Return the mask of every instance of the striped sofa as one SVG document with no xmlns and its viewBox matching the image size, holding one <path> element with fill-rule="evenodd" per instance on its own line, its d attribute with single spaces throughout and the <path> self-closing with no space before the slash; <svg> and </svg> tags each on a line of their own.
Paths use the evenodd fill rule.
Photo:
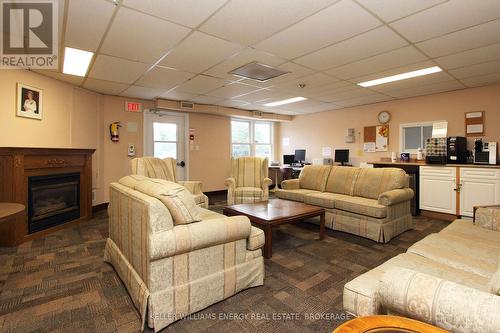
<svg viewBox="0 0 500 333">
<path fill-rule="evenodd" d="M 475 223 L 469 220 L 456 220 L 438 233 L 429 235 L 411 246 L 406 253 L 400 254 L 377 267 L 355 278 L 344 286 L 343 303 L 346 311 L 356 316 L 367 316 L 379 314 L 393 314 L 417 319 L 456 333 L 500 333 L 500 252 L 500 208 L 478 208 Z"/>
<path fill-rule="evenodd" d="M 337 166 L 314 166 L 310 165 L 304 167 L 298 179 L 286 180 L 282 182 L 282 189 L 277 190 L 275 195 L 279 198 L 298 201 L 313 205 L 324 207 L 326 211 L 326 227 L 365 237 L 375 241 L 384 243 L 401 233 L 412 228 L 412 219 L 410 211 L 410 202 L 414 194 L 412 190 L 408 188 L 408 177 L 402 169 L 394 168 L 364 168 Z"/>
<path fill-rule="evenodd" d="M 153 157 L 141 157 L 132 159 L 131 164 L 132 174 L 145 176 L 150 178 L 163 179 L 169 181 L 175 182 L 187 188 L 193 196 L 196 203 L 203 208 L 208 208 L 209 204 L 209 199 L 202 191 L 202 181 L 179 181 L 177 175 L 177 163 L 175 159 L 169 158 L 162 159 Z"/>
<path fill-rule="evenodd" d="M 109 224 L 109 237 L 106 242 L 104 260 L 112 264 L 118 275 L 125 285 L 135 306 L 141 314 L 143 329 L 146 321 L 156 332 L 183 317 L 198 311 L 248 288 L 263 285 L 264 266 L 261 248 L 264 243 L 264 234 L 260 229 L 252 227 L 247 217 L 241 216 L 227 217 L 197 206 L 192 201 L 192 207 L 200 221 L 187 224 L 176 224 L 172 214 L 164 203 L 160 200 L 168 185 L 174 183 L 132 174 L 110 185 Z"/>
<path fill-rule="evenodd" d="M 225 180 L 225 184 L 228 190 L 227 197 L 227 201 L 228 205 L 247 203 L 253 203 L 259 201 L 267 200 L 269 196 L 269 187 L 272 183 L 272 180 L 268 176 L 268 158 L 252 157 L 231 158 L 231 177 Z"/>
</svg>

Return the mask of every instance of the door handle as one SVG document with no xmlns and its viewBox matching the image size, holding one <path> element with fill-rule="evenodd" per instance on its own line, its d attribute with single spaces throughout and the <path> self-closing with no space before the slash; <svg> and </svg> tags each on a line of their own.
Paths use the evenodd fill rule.
<svg viewBox="0 0 500 333">
<path fill-rule="evenodd" d="M 184 161 L 181 161 L 176 163 L 178 165 L 176 166 L 185 167 L 185 162 Z"/>
</svg>

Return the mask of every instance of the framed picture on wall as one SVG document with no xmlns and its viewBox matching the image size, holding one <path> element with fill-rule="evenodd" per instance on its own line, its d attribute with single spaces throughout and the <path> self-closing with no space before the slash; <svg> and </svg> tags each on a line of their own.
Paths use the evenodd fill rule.
<svg viewBox="0 0 500 333">
<path fill-rule="evenodd" d="M 26 85 L 21 83 L 17 83 L 17 87 L 16 116 L 23 117 L 41 120 L 43 111 L 42 106 L 42 90 L 38 88 Z"/>
</svg>

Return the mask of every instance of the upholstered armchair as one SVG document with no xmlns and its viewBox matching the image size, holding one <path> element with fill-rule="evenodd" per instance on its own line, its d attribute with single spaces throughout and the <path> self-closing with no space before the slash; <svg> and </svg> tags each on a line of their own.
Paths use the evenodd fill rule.
<svg viewBox="0 0 500 333">
<path fill-rule="evenodd" d="M 231 165 L 231 177 L 225 180 L 225 184 L 228 190 L 227 199 L 228 205 L 246 203 L 250 203 L 267 200 L 269 197 L 269 187 L 272 183 L 272 180 L 268 176 L 268 158 L 252 157 L 240 157 L 238 158 L 232 158 Z"/>
<path fill-rule="evenodd" d="M 132 174 L 141 175 L 146 177 L 160 179 L 175 182 L 187 188 L 190 193 L 192 194 L 197 205 L 203 208 L 208 208 L 209 204 L 208 198 L 202 191 L 202 181 L 178 181 L 176 169 L 177 167 L 177 163 L 175 159 L 169 158 L 162 159 L 153 157 L 141 157 L 139 158 L 135 158 L 131 161 L 132 169 Z"/>
</svg>

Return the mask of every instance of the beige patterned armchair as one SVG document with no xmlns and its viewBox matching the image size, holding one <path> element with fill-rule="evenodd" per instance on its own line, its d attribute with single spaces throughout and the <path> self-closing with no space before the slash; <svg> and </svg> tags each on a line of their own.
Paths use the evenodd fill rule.
<svg viewBox="0 0 500 333">
<path fill-rule="evenodd" d="M 268 158 L 252 157 L 240 157 L 238 158 L 232 158 L 231 165 L 231 177 L 225 180 L 225 184 L 228 189 L 227 200 L 228 205 L 247 203 L 251 203 L 266 200 L 269 198 L 269 187 L 272 183 L 272 180 L 268 176 Z"/>
<path fill-rule="evenodd" d="M 132 169 L 132 174 L 140 175 L 152 178 L 160 179 L 175 182 L 187 188 L 190 193 L 192 194 L 197 205 L 204 208 L 208 208 L 209 204 L 208 198 L 202 191 L 202 181 L 178 181 L 176 170 L 177 166 L 176 160 L 172 158 L 167 158 L 163 159 L 152 157 L 139 157 L 141 158 L 136 158 L 131 161 Z"/>
</svg>

